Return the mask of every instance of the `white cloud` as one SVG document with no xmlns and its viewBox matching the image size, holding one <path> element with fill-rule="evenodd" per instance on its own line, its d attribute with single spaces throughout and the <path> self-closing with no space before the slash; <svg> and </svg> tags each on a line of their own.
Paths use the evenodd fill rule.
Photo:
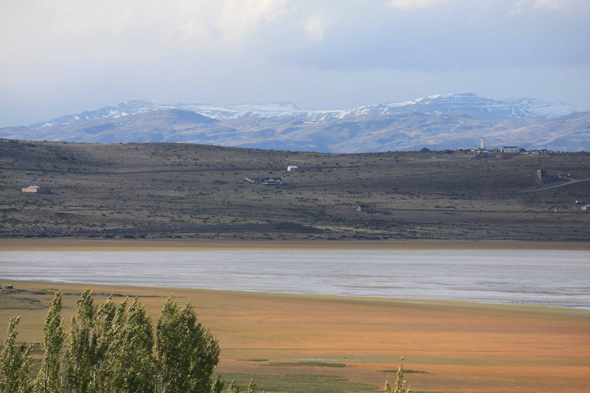
<svg viewBox="0 0 590 393">
<path fill-rule="evenodd" d="M 415 8 L 424 8 L 432 6 L 443 2 L 445 0 L 391 0 L 390 3 L 391 6 L 402 10 L 407 10 Z"/>
<path fill-rule="evenodd" d="M 322 39 L 325 33 L 326 29 L 326 24 L 324 18 L 321 14 L 315 14 L 306 20 L 302 25 L 304 30 L 310 38 L 314 40 L 318 40 L 318 41 Z"/>
<path fill-rule="evenodd" d="M 259 24 L 271 22 L 281 17 L 286 11 L 286 0 L 226 0 L 220 15 L 216 23 L 216 27 L 222 32 L 225 43 L 234 43 L 239 42 L 256 28 Z"/>
<path fill-rule="evenodd" d="M 536 0 L 535 3 L 535 7 L 545 7 L 555 9 L 557 9 L 561 6 L 559 5 L 565 1 L 561 0 Z"/>
<path fill-rule="evenodd" d="M 190 20 L 179 27 L 179 30 L 183 33 L 185 40 L 196 39 L 204 39 L 210 37 L 210 33 L 209 31 L 202 22 L 198 22 L 194 20 Z"/>
</svg>

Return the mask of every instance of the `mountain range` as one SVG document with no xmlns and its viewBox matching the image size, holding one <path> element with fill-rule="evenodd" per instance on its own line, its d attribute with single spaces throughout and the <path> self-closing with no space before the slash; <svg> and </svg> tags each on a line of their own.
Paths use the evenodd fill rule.
<svg viewBox="0 0 590 393">
<path fill-rule="evenodd" d="M 226 105 L 176 103 L 139 100 L 128 101 L 117 105 L 65 116 L 26 127 L 0 128 L 0 138 L 16 139 L 104 143 L 135 142 L 183 142 L 266 149 L 344 153 L 409 150 L 427 147 L 431 149 L 469 148 L 479 144 L 480 138 L 485 137 L 489 146 L 514 145 L 528 149 L 548 147 L 553 150 L 575 151 L 590 150 L 590 112 L 578 112 L 571 106 L 563 102 L 550 103 L 535 99 L 496 100 L 479 97 L 470 93 L 436 95 L 409 101 L 379 104 L 339 110 L 302 110 L 290 102 Z"/>
</svg>

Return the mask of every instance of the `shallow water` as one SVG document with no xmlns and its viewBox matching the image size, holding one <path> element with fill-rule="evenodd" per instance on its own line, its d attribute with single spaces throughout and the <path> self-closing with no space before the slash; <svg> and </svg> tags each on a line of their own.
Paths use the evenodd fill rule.
<svg viewBox="0 0 590 393">
<path fill-rule="evenodd" d="M 0 252 L 0 277 L 5 279 L 147 286 L 159 286 L 333 295 L 423 299 L 464 300 L 483 302 L 514 302 L 590 309 L 590 252 L 582 251 L 181 251 L 177 252 L 159 251 L 122 252 Z"/>
</svg>

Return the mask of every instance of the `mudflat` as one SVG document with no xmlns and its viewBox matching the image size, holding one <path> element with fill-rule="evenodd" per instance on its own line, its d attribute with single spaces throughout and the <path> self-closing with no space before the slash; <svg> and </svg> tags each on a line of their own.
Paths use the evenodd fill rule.
<svg viewBox="0 0 590 393">
<path fill-rule="evenodd" d="M 243 241 L 213 241 L 181 240 L 121 240 L 99 239 L 21 239 L 0 239 L 0 252 L 5 251 L 184 251 L 245 250 L 394 250 L 543 250 L 557 250 L 586 251 L 590 250 L 590 242 L 546 242 L 524 241 L 495 241 L 491 240 L 471 241 L 456 240 L 452 241 L 429 240 L 383 241 Z"/>
<path fill-rule="evenodd" d="M 199 319 L 219 340 L 222 351 L 218 371 L 226 377 L 256 377 L 259 389 L 267 391 L 316 391 L 313 384 L 299 385 L 314 378 L 318 380 L 338 381 L 339 391 L 369 391 L 383 386 L 386 379 L 393 379 L 401 354 L 406 357 L 406 379 L 416 392 L 497 392 L 516 391 L 527 392 L 550 391 L 586 392 L 590 383 L 590 311 L 516 305 L 499 305 L 459 302 L 400 299 L 364 298 L 185 289 L 180 288 L 107 286 L 92 285 L 96 302 L 103 302 L 107 294 L 114 293 L 116 303 L 124 296 L 138 297 L 155 321 L 168 295 L 181 304 L 190 300 L 199 313 Z M 19 339 L 38 343 L 42 336 L 42 326 L 53 291 L 60 289 L 64 292 L 64 317 L 67 323 L 74 313 L 75 300 L 86 285 L 12 281 L 19 293 L 0 293 L 0 325 L 2 338 L 9 318 L 15 315 L 22 315 Z M 280 381 L 290 381 L 290 388 L 274 389 Z"/>
</svg>

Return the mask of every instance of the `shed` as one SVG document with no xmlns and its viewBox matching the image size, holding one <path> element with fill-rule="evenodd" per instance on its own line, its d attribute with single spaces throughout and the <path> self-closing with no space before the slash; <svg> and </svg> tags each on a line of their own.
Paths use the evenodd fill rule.
<svg viewBox="0 0 590 393">
<path fill-rule="evenodd" d="M 375 207 L 374 205 L 359 204 L 358 206 L 357 204 L 357 211 L 360 212 L 366 212 L 369 214 L 373 214 L 376 212 Z"/>
<path fill-rule="evenodd" d="M 268 177 L 270 178 L 261 179 L 260 183 L 264 185 L 283 185 L 283 179 L 279 177 L 277 178 Z"/>
<path fill-rule="evenodd" d="M 590 204 L 589 204 L 582 206 L 581 209 L 585 211 L 590 211 Z"/>
<path fill-rule="evenodd" d="M 287 168 L 288 171 L 297 171 L 298 169 L 298 167 L 294 165 L 289 165 Z"/>
<path fill-rule="evenodd" d="M 41 187 L 33 185 L 22 189 L 22 192 L 34 193 L 41 194 L 46 194 L 50 193 L 50 189 L 45 187 Z"/>
</svg>

